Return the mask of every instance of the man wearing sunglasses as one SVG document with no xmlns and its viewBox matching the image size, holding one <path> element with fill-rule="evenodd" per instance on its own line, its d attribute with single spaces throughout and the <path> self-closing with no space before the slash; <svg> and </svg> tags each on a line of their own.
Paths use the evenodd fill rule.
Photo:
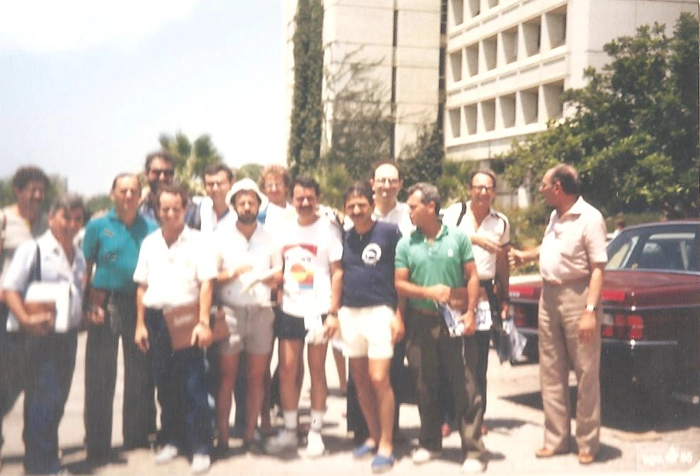
<svg viewBox="0 0 700 476">
<path fill-rule="evenodd" d="M 158 216 L 156 202 L 156 197 L 158 189 L 161 185 L 169 185 L 174 183 L 175 171 L 175 158 L 171 153 L 165 150 L 158 150 L 147 155 L 145 165 L 144 175 L 148 183 L 148 189 L 145 189 L 139 209 L 139 213 L 145 218 L 160 223 Z M 189 201 L 185 213 L 185 223 L 190 227 L 196 229 L 200 229 L 201 223 L 199 211 L 199 207 L 191 201 Z"/>
</svg>

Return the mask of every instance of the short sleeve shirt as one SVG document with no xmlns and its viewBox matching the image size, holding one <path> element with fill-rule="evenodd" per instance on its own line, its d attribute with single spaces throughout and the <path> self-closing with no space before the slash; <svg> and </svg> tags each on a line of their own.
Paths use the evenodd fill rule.
<svg viewBox="0 0 700 476">
<path fill-rule="evenodd" d="M 464 267 L 466 263 L 474 261 L 474 257 L 470 240 L 463 232 L 455 228 L 443 224 L 432 244 L 419 229 L 408 236 L 402 237 L 397 246 L 395 262 L 395 269 L 408 269 L 410 282 L 425 287 L 441 284 L 454 288 L 466 286 Z M 430 310 L 436 310 L 433 300 L 409 298 L 407 302 L 408 307 Z"/>
<path fill-rule="evenodd" d="M 383 215 L 375 206 L 375 208 L 372 214 L 373 218 L 378 221 L 392 223 L 398 226 L 403 236 L 409 236 L 415 229 L 410 217 L 410 209 L 406 203 L 397 201 L 396 206 L 385 215 Z"/>
<path fill-rule="evenodd" d="M 260 276 L 268 272 L 273 268 L 282 265 L 280 246 L 277 241 L 268 231 L 264 225 L 258 223 L 255 230 L 248 240 L 238 229 L 234 220 L 218 228 L 214 234 L 214 245 L 216 249 L 220 269 L 230 270 L 245 265 L 250 265 L 252 270 L 240 277 L 217 285 L 215 293 L 218 302 L 230 306 L 240 306 L 253 305 L 270 306 L 270 300 L 271 288 L 261 283 L 257 283 L 245 289 L 249 283 L 248 279 L 256 275 Z"/>
<path fill-rule="evenodd" d="M 508 218 L 503 214 L 491 208 L 488 213 L 476 230 L 475 230 L 471 221 L 466 219 L 466 213 L 458 226 L 457 222 L 462 209 L 462 203 L 458 203 L 451 206 L 446 209 L 443 218 L 443 223 L 447 225 L 456 226 L 468 236 L 475 235 L 479 235 L 497 242 L 502 246 L 507 245 L 510 241 L 510 228 Z M 478 246 L 473 246 L 473 253 L 478 276 L 480 280 L 487 280 L 494 279 L 496 272 L 496 263 L 497 255 L 486 250 Z M 471 202 L 466 202 L 466 208 L 470 207 Z"/>
<path fill-rule="evenodd" d="M 24 296 L 30 283 L 35 265 L 38 244 L 41 257 L 41 281 L 54 282 L 68 282 L 70 286 L 69 317 L 69 328 L 74 329 L 79 326 L 82 316 L 82 305 L 86 268 L 85 257 L 78 247 L 74 245 L 74 256 L 72 264 L 68 259 L 63 248 L 58 242 L 50 231 L 46 231 L 43 235 L 36 240 L 25 241 L 17 250 L 4 278 L 2 289 L 15 291 Z"/>
<path fill-rule="evenodd" d="M 330 263 L 341 261 L 343 250 L 340 227 L 325 215 L 321 215 L 312 225 L 300 226 L 296 220 L 288 222 L 281 240 L 284 264 L 284 272 L 282 310 L 287 314 L 299 317 L 326 313 L 330 306 L 331 289 L 330 274 Z"/>
<path fill-rule="evenodd" d="M 134 282 L 148 286 L 143 296 L 143 303 L 146 307 L 160 309 L 191 303 L 199 298 L 199 291 L 201 282 L 215 278 L 217 274 L 216 259 L 211 243 L 198 231 L 185 226 L 181 234 L 169 248 L 160 229 L 146 237 L 142 244 L 134 274 Z"/>
<path fill-rule="evenodd" d="M 564 283 L 585 278 L 590 275 L 592 263 L 607 263 L 606 240 L 606 228 L 604 220 L 600 212 L 580 197 L 571 208 L 560 217 L 555 209 L 550 216 L 550 220 L 545 231 L 540 250 L 540 273 L 544 280 L 556 283 Z"/>
<path fill-rule="evenodd" d="M 396 308 L 397 297 L 394 285 L 394 268 L 396 245 L 401 237 L 401 233 L 396 225 L 388 223 L 376 222 L 368 232 L 362 235 L 358 234 L 354 227 L 344 233 L 343 262 L 342 306 L 351 307 L 363 307 L 383 305 Z"/>
<path fill-rule="evenodd" d="M 12 205 L 3 208 L 0 212 L 0 226 L 2 226 L 3 216 L 5 221 L 4 239 L 2 249 L 0 256 L 0 280 L 9 267 L 14 255 L 16 249 L 24 242 L 30 240 L 43 234 L 48 229 L 47 216 L 42 214 L 35 223 L 31 224 L 18 213 L 16 206 Z"/>
<path fill-rule="evenodd" d="M 93 286 L 102 289 L 122 291 L 130 291 L 134 289 L 133 273 L 138 259 L 140 247 L 145 237 L 157 229 L 156 223 L 150 220 L 144 219 L 141 215 L 137 215 L 129 227 L 119 218 L 113 208 L 105 216 L 90 220 L 86 226 L 82 246 L 83 252 L 88 260 L 96 263 L 96 269 L 93 279 Z"/>
</svg>

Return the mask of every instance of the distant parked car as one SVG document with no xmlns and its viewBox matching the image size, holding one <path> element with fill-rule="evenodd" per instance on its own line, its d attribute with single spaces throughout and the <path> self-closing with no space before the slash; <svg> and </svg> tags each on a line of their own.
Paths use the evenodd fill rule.
<svg viewBox="0 0 700 476">
<path fill-rule="evenodd" d="M 602 329 L 601 379 L 603 398 L 641 398 L 645 405 L 667 402 L 669 398 L 696 405 L 700 403 L 700 221 L 678 221 L 646 224 L 626 228 L 608 244 L 608 258 L 602 295 L 603 318 Z M 531 362 L 538 359 L 537 339 L 538 304 L 541 288 L 541 279 L 537 276 L 512 280 L 510 286 L 511 311 L 517 327 L 529 339 L 524 353 Z"/>
</svg>

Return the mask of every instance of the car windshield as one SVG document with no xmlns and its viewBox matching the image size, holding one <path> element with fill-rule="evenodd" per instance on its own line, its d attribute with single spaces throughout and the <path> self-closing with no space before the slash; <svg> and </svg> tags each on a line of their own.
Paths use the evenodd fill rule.
<svg viewBox="0 0 700 476">
<path fill-rule="evenodd" d="M 630 228 L 623 231 L 607 245 L 608 261 L 605 269 L 655 270 L 660 271 L 689 272 L 700 272 L 700 226 L 696 223 L 671 223 Z"/>
</svg>

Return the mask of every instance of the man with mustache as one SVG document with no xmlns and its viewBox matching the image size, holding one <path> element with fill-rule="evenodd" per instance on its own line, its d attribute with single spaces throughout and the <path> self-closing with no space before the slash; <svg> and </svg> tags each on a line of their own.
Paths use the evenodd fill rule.
<svg viewBox="0 0 700 476">
<path fill-rule="evenodd" d="M 280 392 L 283 410 L 284 428 L 277 436 L 267 442 L 266 449 L 267 453 L 277 453 L 287 450 L 297 450 L 297 416 L 301 388 L 297 380 L 299 362 L 303 355 L 304 342 L 308 343 L 308 360 L 311 379 L 311 422 L 306 455 L 310 457 L 321 456 L 326 450 L 321 434 L 328 393 L 325 372 L 325 361 L 327 350 L 327 341 L 336 331 L 335 320 L 331 319 L 323 323 L 326 315 L 336 315 L 339 307 L 338 296 L 331 296 L 331 281 L 341 278 L 342 243 L 339 224 L 334 223 L 327 215 L 318 213 L 319 185 L 312 177 L 300 176 L 293 183 L 293 204 L 297 211 L 297 218 L 285 226 L 283 240 L 284 275 L 283 286 L 282 314 L 276 323 L 276 333 L 279 339 Z"/>
</svg>

